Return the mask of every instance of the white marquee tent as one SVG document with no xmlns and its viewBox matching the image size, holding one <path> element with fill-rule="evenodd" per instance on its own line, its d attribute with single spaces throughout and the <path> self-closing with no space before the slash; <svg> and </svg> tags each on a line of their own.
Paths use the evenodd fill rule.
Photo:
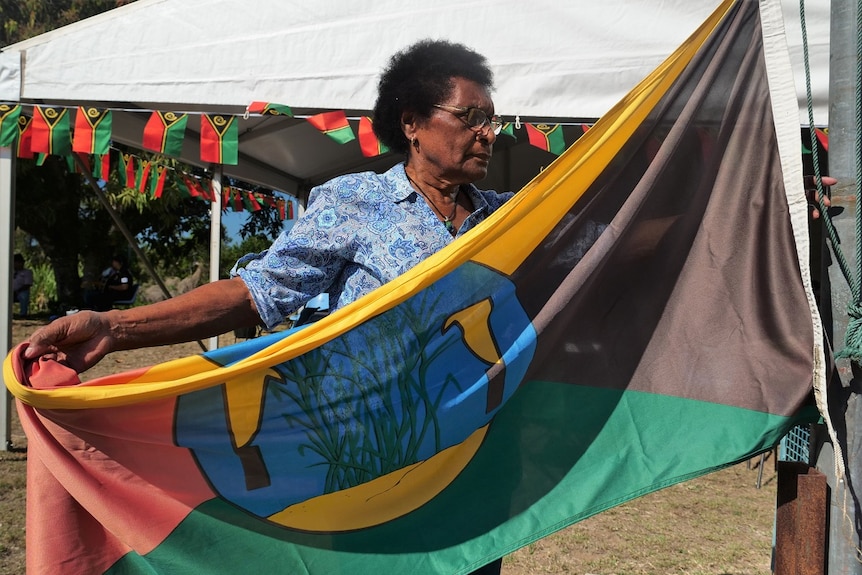
<svg viewBox="0 0 862 575">
<path fill-rule="evenodd" d="M 717 0 L 652 0 L 638 3 L 625 0 L 534 0 L 439 0 L 433 3 L 415 0 L 294 1 L 244 0 L 142 0 L 0 50 L 0 101 L 61 106 L 90 105 L 114 109 L 114 141 L 138 147 L 149 110 L 242 114 L 253 100 L 290 105 L 296 117 L 252 116 L 240 123 L 240 160 L 237 166 L 223 166 L 223 174 L 301 197 L 310 187 L 340 173 L 364 169 L 384 169 L 397 160 L 390 155 L 364 159 L 356 142 L 341 145 L 322 135 L 303 118 L 328 109 L 345 110 L 350 118 L 367 115 L 374 102 L 377 77 L 391 54 L 421 38 L 443 38 L 463 43 L 486 55 L 496 76 L 495 105 L 504 119 L 567 124 L 599 118 L 685 40 L 718 4 Z M 829 3 L 819 2 L 805 10 L 815 118 L 818 125 L 828 124 Z M 517 189 L 554 157 L 519 138 L 517 142 L 501 137 L 485 188 Z M 0 257 L 4 290 L 0 290 L 0 307 L 11 311 L 10 285 L 14 159 L 9 148 L 0 149 Z M 799 5 L 795 1 L 783 0 L 788 41 L 800 100 L 800 124 L 808 124 Z M 190 121 L 182 158 L 188 164 L 200 165 L 195 121 Z M 9 349 L 11 313 L 7 313 L 4 349 Z M 0 419 L 8 429 L 8 405 Z"/>
</svg>

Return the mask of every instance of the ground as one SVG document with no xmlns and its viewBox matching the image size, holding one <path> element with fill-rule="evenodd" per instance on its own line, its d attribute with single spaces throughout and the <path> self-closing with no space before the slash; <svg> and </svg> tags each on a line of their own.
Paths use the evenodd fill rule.
<svg viewBox="0 0 862 575">
<path fill-rule="evenodd" d="M 759 458 L 645 496 L 563 529 L 504 558 L 502 575 L 574 574 L 583 575 L 768 575 L 771 571 L 771 561 L 776 479 L 773 460 L 767 456 L 763 470 L 761 488 L 756 487 L 760 462 Z M 25 451 L 0 452 L 0 575 L 24 574 Z M 85 375 L 87 379 L 149 365 L 201 352 L 198 343 L 116 353 L 108 357 Z M 19 342 L 44 322 L 16 320 L 13 324 L 13 343 Z M 26 447 L 26 439 L 13 416 L 13 446 L 20 449 Z M 232 343 L 235 338 L 232 334 L 222 337 L 222 345 Z"/>
</svg>

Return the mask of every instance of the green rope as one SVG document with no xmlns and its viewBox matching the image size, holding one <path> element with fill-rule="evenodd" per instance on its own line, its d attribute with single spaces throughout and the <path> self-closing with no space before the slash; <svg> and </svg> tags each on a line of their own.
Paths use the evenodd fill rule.
<svg viewBox="0 0 862 575">
<path fill-rule="evenodd" d="M 804 5 L 804 0 L 800 0 L 800 9 L 808 114 L 814 175 L 819 201 L 820 213 L 830 241 L 830 246 L 841 271 L 850 288 L 853 299 L 847 308 L 849 319 L 845 339 L 845 348 L 834 355 L 838 357 L 846 357 L 856 361 L 862 359 L 862 295 L 859 288 L 862 283 L 862 202 L 856 201 L 855 226 L 855 251 L 857 258 L 855 272 L 850 270 L 850 266 L 841 250 L 837 232 L 825 204 L 818 155 L 818 147 L 813 115 L 807 35 Z M 862 60 L 858 55 L 862 53 L 862 0 L 857 3 L 857 19 L 855 112 L 856 134 L 855 144 L 856 174 L 862 174 L 862 141 L 860 137 L 862 126 Z M 858 181 L 856 198 L 859 198 Z"/>
</svg>

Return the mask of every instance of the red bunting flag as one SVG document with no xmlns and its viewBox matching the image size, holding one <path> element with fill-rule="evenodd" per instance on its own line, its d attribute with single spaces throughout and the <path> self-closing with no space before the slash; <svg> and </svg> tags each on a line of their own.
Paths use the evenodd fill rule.
<svg viewBox="0 0 862 575">
<path fill-rule="evenodd" d="M 233 212 L 240 212 L 244 211 L 242 196 L 242 194 L 239 189 L 234 189 L 232 200 Z"/>
<path fill-rule="evenodd" d="M 88 154 L 108 154 L 112 133 L 112 112 L 108 110 L 103 110 L 93 107 L 79 107 L 76 116 L 74 135 L 72 146 L 73 151 Z"/>
<path fill-rule="evenodd" d="M 565 141 L 563 135 L 563 129 L 561 125 L 536 124 L 525 124 L 528 136 L 529 143 L 534 146 L 557 155 L 560 155 L 566 148 Z"/>
<path fill-rule="evenodd" d="M 156 166 L 156 172 L 155 177 L 150 178 L 150 182 L 149 193 L 150 197 L 158 199 L 162 196 L 168 170 L 166 166 Z"/>
<path fill-rule="evenodd" d="M 180 156 L 185 135 L 186 126 L 188 118 L 187 114 L 178 114 L 170 112 L 153 111 L 144 129 L 143 140 L 143 148 L 172 156 Z"/>
<path fill-rule="evenodd" d="M 10 147 L 18 136 L 18 118 L 20 117 L 21 105 L 16 105 L 0 104 L 0 147 Z"/>
<path fill-rule="evenodd" d="M 111 154 L 97 154 L 93 155 L 93 169 L 92 173 L 94 178 L 107 181 L 111 174 Z"/>
<path fill-rule="evenodd" d="M 290 107 L 285 105 L 265 102 L 256 101 L 251 103 L 246 110 L 247 113 L 251 113 L 265 115 L 267 114 L 272 115 L 283 115 L 293 117 L 292 111 Z"/>
<path fill-rule="evenodd" d="M 381 143 L 373 132 L 371 117 L 363 116 L 359 119 L 358 134 L 361 151 L 365 157 L 374 157 L 380 155 L 389 151 L 389 148 Z"/>
<path fill-rule="evenodd" d="M 32 131 L 32 118 L 21 114 L 18 118 L 17 124 L 18 130 L 18 137 L 16 149 L 16 157 L 24 159 L 30 159 L 34 157 L 34 154 L 31 149 Z"/>
<path fill-rule="evenodd" d="M 31 130 L 32 132 L 31 151 L 63 156 L 71 154 L 71 134 L 68 110 L 64 108 L 34 106 L 34 113 Z"/>
<path fill-rule="evenodd" d="M 200 159 L 205 162 L 228 165 L 238 165 L 238 125 L 234 116 L 202 114 L 201 119 L 200 144 Z"/>
<path fill-rule="evenodd" d="M 828 151 L 828 129 L 815 128 L 815 134 L 820 144 L 824 151 Z"/>
<path fill-rule="evenodd" d="M 138 169 L 136 175 L 136 187 L 141 194 L 145 193 L 149 176 L 151 170 L 152 162 L 145 160 L 141 160 L 138 166 Z"/>
<path fill-rule="evenodd" d="M 319 130 L 337 142 L 342 144 L 354 140 L 355 136 L 350 126 L 344 111 L 336 110 L 337 111 L 326 112 L 307 118 L 308 121 Z"/>
<path fill-rule="evenodd" d="M 256 212 L 261 210 L 262 208 L 256 192 L 248 192 L 247 196 L 249 207 L 249 211 Z"/>
<path fill-rule="evenodd" d="M 125 154 L 120 154 L 120 177 L 124 187 L 127 188 L 134 188 L 136 180 L 136 172 L 134 159 L 133 155 L 127 153 Z"/>
</svg>

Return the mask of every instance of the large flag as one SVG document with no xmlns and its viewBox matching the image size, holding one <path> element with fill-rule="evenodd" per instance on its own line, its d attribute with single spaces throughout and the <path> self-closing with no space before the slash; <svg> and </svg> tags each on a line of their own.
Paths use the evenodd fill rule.
<svg viewBox="0 0 862 575">
<path fill-rule="evenodd" d="M 28 439 L 27 568 L 33 573 L 144 573 L 380 573 L 464 573 L 579 520 L 654 490 L 704 474 L 771 449 L 792 426 L 819 418 L 813 399 L 824 397 L 826 355 L 808 267 L 807 214 L 799 150 L 798 111 L 777 1 L 728 0 L 665 62 L 502 208 L 473 230 L 402 276 L 308 327 L 264 336 L 211 352 L 83 383 L 61 364 L 46 360 L 28 364 L 16 348 L 4 363 L 4 379 L 16 398 Z M 652 156 L 651 139 L 662 143 Z"/>
</svg>

